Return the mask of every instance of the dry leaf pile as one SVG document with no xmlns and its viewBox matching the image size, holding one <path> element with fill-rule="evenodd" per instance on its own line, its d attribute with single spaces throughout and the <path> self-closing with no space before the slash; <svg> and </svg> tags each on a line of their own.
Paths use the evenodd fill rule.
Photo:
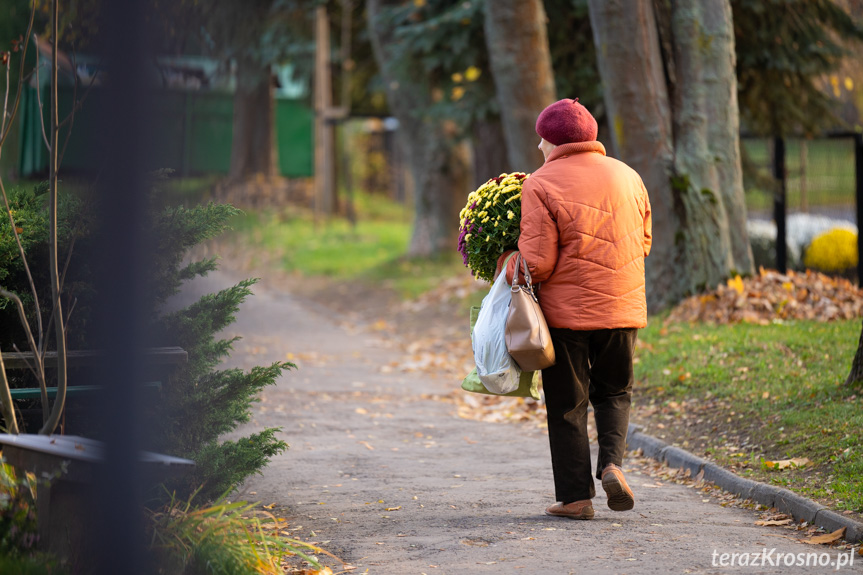
<svg viewBox="0 0 863 575">
<path fill-rule="evenodd" d="M 547 428 L 545 410 L 541 403 L 531 398 L 509 397 L 478 394 L 457 390 L 452 395 L 456 405 L 458 416 L 467 419 L 488 422 L 526 422 L 541 428 Z"/>
<path fill-rule="evenodd" d="M 670 313 L 669 322 L 710 322 L 720 324 L 743 322 L 767 324 L 774 320 L 799 319 L 822 321 L 857 318 L 863 315 L 863 291 L 847 280 L 834 278 L 808 270 L 804 274 L 790 271 L 786 274 L 762 269 L 754 277 L 743 279 L 739 275 L 713 291 L 686 299 Z"/>
</svg>

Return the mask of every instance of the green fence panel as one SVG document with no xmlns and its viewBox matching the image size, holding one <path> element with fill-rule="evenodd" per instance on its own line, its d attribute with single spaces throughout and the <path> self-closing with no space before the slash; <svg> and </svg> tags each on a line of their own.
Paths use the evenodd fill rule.
<svg viewBox="0 0 863 575">
<path fill-rule="evenodd" d="M 48 163 L 48 157 L 42 134 L 42 129 L 37 98 L 36 89 L 26 85 L 22 91 L 22 98 L 19 110 L 19 154 L 18 173 L 22 176 L 28 176 L 46 170 Z M 48 96 L 48 91 L 44 90 L 43 95 Z"/>
<path fill-rule="evenodd" d="M 189 161 L 189 168 L 192 173 L 227 173 L 230 165 L 233 125 L 233 95 L 229 93 L 203 92 L 190 95 L 188 102 L 188 111 L 186 116 L 187 128 L 191 134 L 190 145 L 187 150 Z"/>
<path fill-rule="evenodd" d="M 184 123 L 186 94 L 176 91 L 160 91 L 157 98 L 153 98 L 151 111 L 152 119 L 148 123 L 150 132 L 149 160 L 151 169 L 172 169 L 178 174 L 183 174 L 184 166 L 183 162 L 185 142 Z"/>
<path fill-rule="evenodd" d="M 313 165 L 314 148 L 313 139 L 314 111 L 300 101 L 285 99 L 276 99 L 277 142 L 279 161 L 279 168 L 282 175 L 288 177 L 309 177 L 313 175 Z"/>
<path fill-rule="evenodd" d="M 152 101 L 150 133 L 141 136 L 150 139 L 150 168 L 171 168 L 181 175 L 212 173 L 224 174 L 229 171 L 233 125 L 233 94 L 225 92 L 193 92 L 163 90 Z M 277 99 L 276 104 L 276 125 L 280 172 L 286 177 L 310 177 L 313 172 L 313 131 L 314 113 L 303 103 L 293 100 Z M 88 95 L 84 105 L 77 111 L 62 166 L 65 171 L 94 171 L 99 169 L 97 115 L 106 93 L 95 87 Z M 47 172 L 48 157 L 43 140 L 36 89 L 28 86 L 23 92 L 20 121 L 18 171 L 23 177 Z M 66 118 L 72 108 L 74 97 L 73 87 L 62 86 L 58 88 L 60 118 Z M 62 146 L 69 128 L 69 123 L 61 130 L 60 141 Z M 42 93 L 43 105 L 50 96 L 46 86 Z M 43 113 L 47 124 L 48 113 L 46 104 Z"/>
</svg>

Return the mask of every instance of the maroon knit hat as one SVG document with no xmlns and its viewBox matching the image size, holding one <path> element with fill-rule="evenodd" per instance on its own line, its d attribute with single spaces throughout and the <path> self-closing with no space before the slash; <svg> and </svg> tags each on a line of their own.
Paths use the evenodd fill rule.
<svg viewBox="0 0 863 575">
<path fill-rule="evenodd" d="M 563 99 L 548 106 L 540 114 L 537 120 L 535 130 L 538 135 L 555 146 L 570 143 L 597 140 L 598 126 L 596 120 L 586 108 L 575 99 Z"/>
</svg>

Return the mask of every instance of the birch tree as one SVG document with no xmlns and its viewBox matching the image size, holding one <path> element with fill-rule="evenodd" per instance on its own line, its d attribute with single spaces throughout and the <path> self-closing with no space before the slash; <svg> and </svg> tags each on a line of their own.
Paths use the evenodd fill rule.
<svg viewBox="0 0 863 575">
<path fill-rule="evenodd" d="M 651 198 L 654 222 L 654 248 L 646 263 L 649 308 L 656 311 L 706 287 L 714 287 L 733 274 L 752 272 L 752 257 L 747 234 L 739 143 L 739 128 L 733 24 L 729 0 L 589 0 L 590 16 L 615 154 L 641 174 Z"/>
</svg>

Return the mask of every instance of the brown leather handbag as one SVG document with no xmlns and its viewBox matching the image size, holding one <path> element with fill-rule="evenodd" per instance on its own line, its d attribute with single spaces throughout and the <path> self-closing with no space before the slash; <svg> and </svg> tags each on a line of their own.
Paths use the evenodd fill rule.
<svg viewBox="0 0 863 575">
<path fill-rule="evenodd" d="M 505 339 L 507 350 L 523 371 L 532 371 L 539 370 L 555 365 L 555 354 L 548 327 L 538 301 L 527 265 L 521 255 L 517 254 L 515 271 L 511 288 L 512 296 L 505 329 Z M 526 285 L 520 285 L 518 278 L 519 262 L 522 266 Z"/>
</svg>

